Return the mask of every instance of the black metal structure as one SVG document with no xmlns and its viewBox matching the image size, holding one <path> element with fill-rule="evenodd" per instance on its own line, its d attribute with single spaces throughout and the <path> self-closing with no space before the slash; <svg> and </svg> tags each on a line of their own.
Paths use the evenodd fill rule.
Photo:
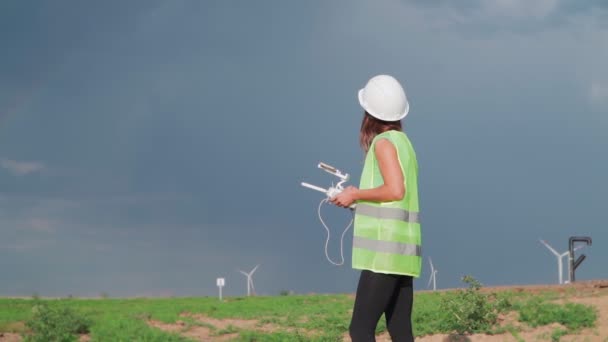
<svg viewBox="0 0 608 342">
<path fill-rule="evenodd" d="M 569 238 L 569 259 L 570 265 L 569 272 L 570 270 L 569 279 L 570 284 L 575 281 L 575 271 L 578 266 L 586 259 L 586 255 L 582 254 L 574 261 L 574 244 L 577 242 L 583 242 L 588 245 L 592 245 L 592 241 L 591 237 L 584 237 L 574 236 Z"/>
</svg>

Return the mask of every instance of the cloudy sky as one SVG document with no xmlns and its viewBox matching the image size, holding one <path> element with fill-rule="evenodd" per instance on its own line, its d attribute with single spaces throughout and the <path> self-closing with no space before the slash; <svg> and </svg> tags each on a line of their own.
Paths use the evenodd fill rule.
<svg viewBox="0 0 608 342">
<path fill-rule="evenodd" d="M 225 276 L 227 296 L 245 293 L 245 278 L 236 271 L 261 264 L 253 279 L 258 294 L 276 294 L 282 290 L 331 293 L 355 291 L 358 272 L 350 268 L 352 231 L 345 238 L 346 267 L 335 267 L 326 261 L 323 249 L 326 235 L 315 214 L 321 194 L 299 187 L 301 180 L 325 186 L 334 180 L 315 167 L 322 160 L 352 174 L 351 184 L 357 185 L 364 157 L 357 140 L 362 113 L 355 95 L 370 77 L 384 72 L 403 82 L 412 107 L 403 124 L 419 155 L 424 268 L 415 289 L 425 289 L 429 273 L 427 256 L 434 258 L 439 288 L 463 286 L 459 278 L 468 273 L 487 285 L 556 283 L 557 261 L 537 240 L 543 238 L 563 252 L 571 235 L 592 236 L 594 242 L 577 272 L 577 279 L 608 278 L 605 263 L 608 259 L 606 219 L 608 188 L 608 6 L 605 1 L 548 0 L 384 1 L 28 1 L 8 0 L 0 5 L 0 295 L 95 296 L 103 292 L 113 296 L 216 295 L 215 277 Z M 339 237 L 350 214 L 337 207 L 324 207 L 326 220 L 332 227 L 330 255 L 339 260 Z"/>
</svg>

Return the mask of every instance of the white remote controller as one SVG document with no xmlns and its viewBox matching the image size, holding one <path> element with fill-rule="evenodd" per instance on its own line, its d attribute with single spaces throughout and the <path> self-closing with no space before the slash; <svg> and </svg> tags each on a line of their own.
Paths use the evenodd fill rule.
<svg viewBox="0 0 608 342">
<path fill-rule="evenodd" d="M 331 166 L 321 162 L 318 165 L 318 167 L 340 178 L 341 180 L 336 186 L 332 186 L 327 189 L 322 188 L 308 183 L 302 182 L 301 185 L 308 188 L 325 193 L 329 199 L 333 198 L 344 190 L 342 184 L 348 180 L 350 175 L 344 174 L 337 169 Z M 354 209 L 357 205 L 353 203 L 349 208 Z"/>
<path fill-rule="evenodd" d="M 331 187 L 327 189 L 327 195 L 330 199 L 341 193 L 344 190 L 342 189 L 337 188 L 333 187 Z"/>
</svg>

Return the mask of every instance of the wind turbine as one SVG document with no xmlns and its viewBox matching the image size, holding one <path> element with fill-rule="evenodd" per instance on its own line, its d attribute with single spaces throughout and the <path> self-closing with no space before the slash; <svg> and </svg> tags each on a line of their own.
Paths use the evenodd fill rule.
<svg viewBox="0 0 608 342">
<path fill-rule="evenodd" d="M 247 296 L 250 296 L 252 292 L 253 292 L 255 296 L 255 291 L 253 283 L 252 278 L 253 273 L 256 271 L 259 266 L 259 264 L 258 264 L 248 273 L 241 270 L 238 271 L 247 277 Z"/>
<path fill-rule="evenodd" d="M 539 239 L 540 242 L 544 245 L 556 256 L 558 264 L 559 284 L 563 284 L 563 275 L 562 271 L 563 267 L 562 259 L 564 256 L 568 256 L 569 252 L 570 251 L 567 251 L 561 254 L 559 253 L 548 244 L 545 240 Z M 577 250 L 585 246 L 578 246 L 573 249 Z"/>
<path fill-rule="evenodd" d="M 435 292 L 436 288 L 436 273 L 438 272 L 434 267 L 432 261 L 432 260 L 429 256 L 429 260 L 431 269 L 431 275 L 428 283 L 427 288 L 430 287 L 431 282 L 432 280 L 433 285 L 433 289 Z"/>
</svg>

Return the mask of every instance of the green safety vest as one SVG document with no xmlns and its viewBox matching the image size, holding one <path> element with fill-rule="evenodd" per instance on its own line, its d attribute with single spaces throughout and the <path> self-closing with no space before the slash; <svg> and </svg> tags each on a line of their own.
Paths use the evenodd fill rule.
<svg viewBox="0 0 608 342">
<path fill-rule="evenodd" d="M 355 211 L 352 256 L 352 268 L 357 269 L 365 269 L 380 273 L 407 275 L 419 278 L 422 264 L 421 251 L 421 232 L 419 218 L 418 185 L 417 180 L 418 166 L 414 149 L 405 133 L 400 131 L 392 130 L 377 135 L 373 140 L 367 153 L 360 181 L 360 189 L 376 188 L 384 183 L 376 157 L 374 147 L 378 139 L 385 138 L 392 142 L 397 151 L 405 185 L 405 195 L 401 200 L 387 202 L 357 201 Z"/>
</svg>

